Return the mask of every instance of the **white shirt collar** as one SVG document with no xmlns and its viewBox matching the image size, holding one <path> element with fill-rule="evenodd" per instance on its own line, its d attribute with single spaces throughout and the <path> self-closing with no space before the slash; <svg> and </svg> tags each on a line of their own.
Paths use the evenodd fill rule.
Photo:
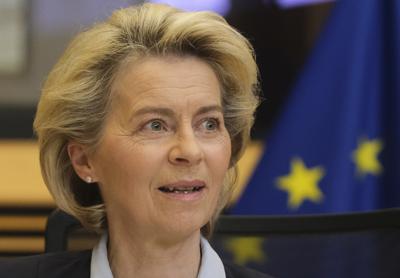
<svg viewBox="0 0 400 278">
<path fill-rule="evenodd" d="M 201 247 L 202 255 L 200 268 L 199 273 L 197 278 L 209 278 L 211 277 L 226 278 L 223 264 L 220 258 L 216 252 L 212 248 L 208 242 L 205 238 L 201 237 Z M 93 248 L 92 253 L 90 278 L 113 278 L 108 259 L 107 254 L 107 243 L 108 237 L 105 232 L 95 247 Z"/>
</svg>

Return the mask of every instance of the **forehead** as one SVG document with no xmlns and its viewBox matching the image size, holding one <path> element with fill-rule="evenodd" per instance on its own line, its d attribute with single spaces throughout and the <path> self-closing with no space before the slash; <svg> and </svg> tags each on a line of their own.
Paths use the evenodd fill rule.
<svg viewBox="0 0 400 278">
<path fill-rule="evenodd" d="M 114 82 L 113 87 L 113 96 L 122 105 L 136 106 L 148 102 L 156 103 L 181 102 L 186 101 L 188 105 L 198 102 L 215 102 L 212 104 L 220 104 L 220 85 L 217 76 L 211 66 L 201 59 L 192 56 L 186 57 L 169 56 L 165 57 L 147 57 L 126 66 L 121 70 Z"/>
</svg>

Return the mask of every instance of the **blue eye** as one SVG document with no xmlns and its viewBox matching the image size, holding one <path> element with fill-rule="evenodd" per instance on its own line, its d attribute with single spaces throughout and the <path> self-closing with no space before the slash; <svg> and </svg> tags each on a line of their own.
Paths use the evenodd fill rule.
<svg viewBox="0 0 400 278">
<path fill-rule="evenodd" d="M 150 122 L 150 126 L 151 130 L 156 131 L 161 131 L 163 127 L 161 122 L 157 120 L 158 121 L 154 121 Z"/>
<path fill-rule="evenodd" d="M 150 120 L 144 127 L 144 129 L 157 132 L 161 131 L 165 129 L 163 122 L 160 120 Z"/>
<path fill-rule="evenodd" d="M 219 123 L 218 119 L 214 118 L 208 118 L 210 119 L 206 119 L 203 123 L 203 127 L 208 131 L 213 131 L 218 129 L 219 125 Z"/>
</svg>

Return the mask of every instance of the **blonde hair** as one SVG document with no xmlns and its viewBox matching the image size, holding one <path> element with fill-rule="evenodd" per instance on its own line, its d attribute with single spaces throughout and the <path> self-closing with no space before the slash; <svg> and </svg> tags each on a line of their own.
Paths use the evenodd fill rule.
<svg viewBox="0 0 400 278">
<path fill-rule="evenodd" d="M 39 141 L 41 170 L 44 180 L 59 207 L 77 218 L 87 228 L 98 231 L 108 227 L 103 201 L 98 186 L 88 186 L 75 174 L 67 152 L 67 143 L 72 140 L 91 147 L 94 151 L 101 138 L 103 125 L 110 108 L 112 82 L 123 64 L 145 56 L 163 56 L 167 55 L 188 56 L 196 56 L 209 64 L 214 70 L 220 82 L 225 121 L 232 143 L 231 165 L 227 173 L 221 198 L 215 213 L 209 223 L 202 228 L 203 235 L 209 236 L 212 230 L 212 225 L 227 202 L 236 174 L 236 165 L 248 141 L 254 113 L 258 103 L 257 68 L 252 47 L 240 33 L 228 25 L 222 17 L 212 12 L 185 12 L 166 5 L 148 3 L 115 11 L 106 21 L 95 25 L 75 37 L 49 75 L 44 85 L 38 106 L 34 126 Z"/>
</svg>

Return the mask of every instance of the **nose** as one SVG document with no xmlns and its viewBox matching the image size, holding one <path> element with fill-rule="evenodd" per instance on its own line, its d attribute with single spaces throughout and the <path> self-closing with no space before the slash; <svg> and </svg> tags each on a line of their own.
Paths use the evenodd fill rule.
<svg viewBox="0 0 400 278">
<path fill-rule="evenodd" d="M 169 160 L 172 164 L 179 165 L 183 165 L 190 166 L 198 164 L 203 158 L 203 152 L 198 139 L 192 129 L 186 129 L 176 133 L 174 137 L 172 146 L 169 152 Z"/>
</svg>

